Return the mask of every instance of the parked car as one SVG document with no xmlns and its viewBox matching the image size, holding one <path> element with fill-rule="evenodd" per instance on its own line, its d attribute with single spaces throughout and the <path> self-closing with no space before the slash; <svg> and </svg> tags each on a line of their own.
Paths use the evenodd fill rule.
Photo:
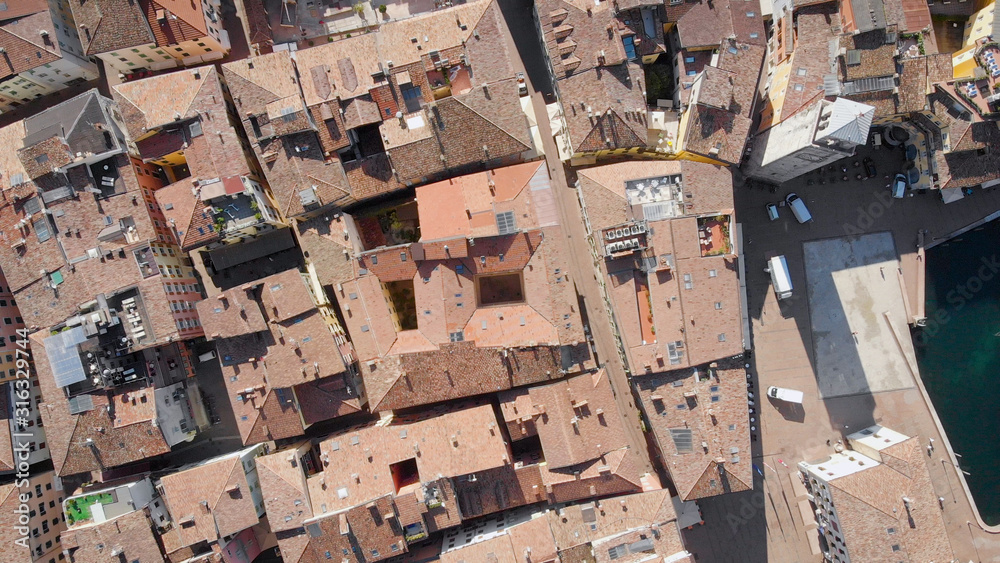
<svg viewBox="0 0 1000 563">
<path fill-rule="evenodd" d="M 528 89 L 526 83 L 524 74 L 520 72 L 516 74 L 519 95 L 523 97 L 528 95 Z"/>
<path fill-rule="evenodd" d="M 803 392 L 796 390 L 772 386 L 767 389 L 767 396 L 773 398 L 787 402 L 801 404 L 803 401 L 804 396 Z"/>
<path fill-rule="evenodd" d="M 776 204 L 772 203 L 768 203 L 765 208 L 770 221 L 773 221 L 779 218 L 778 208 Z"/>
<path fill-rule="evenodd" d="M 902 174 L 897 174 L 894 179 L 892 185 L 892 198 L 903 198 L 908 184 L 906 176 Z"/>
<path fill-rule="evenodd" d="M 864 168 L 869 179 L 870 178 L 877 176 L 877 170 L 872 159 L 867 157 L 863 159 Z"/>
<path fill-rule="evenodd" d="M 812 217 L 804 203 L 795 193 L 789 193 L 785 199 L 786 203 L 791 209 L 793 214 L 798 222 L 802 224 L 812 221 Z"/>
</svg>

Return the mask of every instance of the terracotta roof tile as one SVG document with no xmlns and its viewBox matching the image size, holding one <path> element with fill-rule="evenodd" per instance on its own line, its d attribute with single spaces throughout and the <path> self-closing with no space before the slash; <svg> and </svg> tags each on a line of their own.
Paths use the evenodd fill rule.
<svg viewBox="0 0 1000 563">
<path fill-rule="evenodd" d="M 145 4 L 145 16 L 158 46 L 178 45 L 188 41 L 193 41 L 209 36 L 206 24 L 206 17 L 201 3 L 192 3 L 182 0 L 148 0 Z M 162 8 L 168 10 L 171 16 L 163 19 L 158 18 L 159 12 Z"/>
<path fill-rule="evenodd" d="M 165 560 L 145 511 L 137 510 L 99 524 L 63 532 L 61 536 L 63 545 L 70 553 L 70 561 L 77 563 L 109 563 L 112 559 L 109 553 L 113 551 L 118 553 L 115 558 L 122 557 L 128 562 L 153 563 L 161 562 Z"/>
<path fill-rule="evenodd" d="M 875 561 L 897 556 L 895 544 L 904 557 L 924 561 L 947 560 L 952 552 L 940 510 L 935 510 L 938 502 L 930 479 L 919 438 L 913 437 L 901 443 L 898 450 L 901 472 L 886 465 L 877 465 L 829 482 L 830 495 L 837 512 L 841 532 L 851 557 Z M 893 527 L 897 533 L 891 536 L 884 531 Z M 903 503 L 903 497 L 909 500 L 909 510 Z"/>
<path fill-rule="evenodd" d="M 236 287 L 219 294 L 216 298 L 202 300 L 197 303 L 200 321 L 205 328 L 206 336 L 211 339 L 226 338 L 250 334 L 267 330 L 267 324 L 262 314 L 255 288 Z"/>
<path fill-rule="evenodd" d="M 470 405 L 466 404 L 455 408 L 426 411 L 418 417 L 397 417 L 391 424 L 370 426 L 347 431 L 327 437 L 318 447 L 324 462 L 323 470 L 308 478 L 311 504 L 318 513 L 335 512 L 394 492 L 389 465 L 414 458 L 421 482 L 434 480 L 439 475 L 449 477 L 478 472 L 508 464 L 510 453 L 496 424 L 496 418 L 489 404 Z"/>
<path fill-rule="evenodd" d="M 165 501 L 178 529 L 182 545 L 192 545 L 202 541 L 214 542 L 226 536 L 237 533 L 258 523 L 259 519 L 252 497 L 243 463 L 238 452 L 206 461 L 197 466 L 166 475 L 160 479 L 158 486 L 162 489 Z"/>
<path fill-rule="evenodd" d="M 540 466 L 542 477 L 550 503 L 569 502 L 586 498 L 636 492 L 641 491 L 640 476 L 636 461 L 632 457 L 638 454 L 631 452 L 627 447 L 610 452 L 597 460 L 559 469 L 555 469 L 546 464 Z"/>
<path fill-rule="evenodd" d="M 845 82 L 873 77 L 893 76 L 896 72 L 895 52 L 897 48 L 895 41 L 887 44 L 886 37 L 890 31 L 895 35 L 895 26 L 891 30 L 879 29 L 858 34 L 842 35 L 840 39 L 840 47 L 846 51 L 854 50 L 858 52 L 860 63 L 856 65 L 847 65 L 846 55 L 838 56 L 838 62 L 841 82 Z"/>
<path fill-rule="evenodd" d="M 266 511 L 273 531 L 280 532 L 300 528 L 305 521 L 313 517 L 305 474 L 300 466 L 301 458 L 310 451 L 310 442 L 304 442 L 270 454 L 256 457 L 256 465 Z"/>
<path fill-rule="evenodd" d="M 343 357 L 349 348 L 342 348 L 335 338 L 332 323 L 317 307 L 302 275 L 296 270 L 289 270 L 259 280 L 251 286 L 230 289 L 223 294 L 233 313 L 216 321 L 213 316 L 221 306 L 218 300 L 203 300 L 209 336 L 218 335 L 217 348 L 239 428 L 245 444 L 301 435 L 306 427 L 316 422 L 359 411 L 361 406 L 357 386 L 348 374 Z M 230 326 L 224 335 L 218 324 L 227 322 Z M 242 319 L 244 309 L 248 317 L 264 315 L 251 321 Z M 240 321 L 247 327 L 235 329 Z M 229 317 L 240 319 L 227 321 Z"/>
<path fill-rule="evenodd" d="M 446 400 L 497 392 L 519 386 L 561 377 L 561 355 L 558 347 L 540 347 L 507 351 L 507 356 L 498 348 L 479 348 L 469 341 L 442 345 L 440 351 L 422 352 L 388 357 L 371 367 L 361 366 L 372 410 L 392 410 Z M 477 373 L 476 377 L 455 377 L 464 373 Z"/>
<path fill-rule="evenodd" d="M 615 66 L 627 61 L 619 29 L 614 17 L 615 13 L 610 3 L 591 4 L 561 0 L 544 0 L 537 5 L 545 47 L 557 79 L 562 79 L 576 73 L 584 73 L 600 66 Z M 605 62 L 601 63 L 602 51 Z"/>
<path fill-rule="evenodd" d="M 718 69 L 730 72 L 729 80 L 712 80 L 704 84 L 696 100 L 693 96 L 688 110 L 687 125 L 681 141 L 683 149 L 727 163 L 740 163 L 752 122 L 751 113 L 766 49 L 760 45 L 737 43 L 725 39 L 720 47 Z M 723 109 L 716 105 L 731 95 L 728 105 Z M 701 96 L 706 96 L 706 102 L 700 102 Z"/>
<path fill-rule="evenodd" d="M 605 454 L 629 445 L 624 430 L 624 422 L 615 402 L 609 381 L 604 370 L 591 374 L 584 374 L 553 383 L 531 387 L 528 391 L 532 404 L 530 412 L 539 436 L 547 464 L 552 468 L 562 468 L 598 459 Z"/>
<path fill-rule="evenodd" d="M 573 74 L 559 81 L 559 88 L 573 150 L 579 152 L 645 146 L 647 139 L 646 104 L 641 85 L 644 80 L 641 66 L 633 63 L 623 63 L 618 65 L 599 68 Z"/>
<path fill-rule="evenodd" d="M 107 52 L 144 45 L 154 44 L 155 38 L 144 13 L 142 3 L 123 0 L 69 0 L 69 6 L 79 30 L 79 34 L 86 55 L 95 55 Z"/>
<path fill-rule="evenodd" d="M 750 436 L 745 393 L 745 378 L 742 360 L 740 356 L 718 362 L 718 367 L 680 370 L 638 377 L 635 381 L 644 408 L 672 479 L 682 499 L 689 500 L 752 488 L 752 472 L 748 457 L 750 450 Z"/>
<path fill-rule="evenodd" d="M 0 46 L 6 50 L 0 62 L 0 76 L 4 77 L 21 73 L 40 66 L 57 62 L 62 58 L 60 48 L 48 37 L 55 36 L 52 17 L 46 6 L 44 10 L 15 19 L 6 13 L 2 16 L 3 22 L 0 26 Z M 40 36 L 39 31 L 44 31 L 50 35 Z"/>
</svg>

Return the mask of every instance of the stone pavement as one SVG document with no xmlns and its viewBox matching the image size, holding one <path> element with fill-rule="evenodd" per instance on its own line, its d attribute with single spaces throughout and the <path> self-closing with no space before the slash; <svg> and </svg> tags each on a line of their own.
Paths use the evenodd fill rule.
<svg viewBox="0 0 1000 563">
<path fill-rule="evenodd" d="M 826 443 L 877 422 L 925 442 L 932 437 L 938 446 L 927 459 L 936 494 L 945 498 L 944 517 L 957 560 L 963 561 L 1000 561 L 1000 536 L 981 531 L 928 405 L 919 387 L 874 393 L 868 392 L 825 400 L 820 399 L 811 315 L 823 314 L 812 310 L 805 291 L 796 291 L 794 297 L 777 303 L 765 268 L 767 256 L 785 254 L 794 288 L 807 288 L 803 241 L 886 231 L 892 232 L 911 306 L 916 300 L 918 270 L 916 248 L 919 229 L 926 229 L 928 242 L 977 221 L 1000 208 L 1000 190 L 976 190 L 974 195 L 946 206 L 935 191 L 895 200 L 888 196 L 887 179 L 904 167 L 902 151 L 864 147 L 847 164 L 870 155 L 877 163 L 879 175 L 875 179 L 818 185 L 819 174 L 811 173 L 785 184 L 772 193 L 768 189 L 737 187 L 737 218 L 743 225 L 749 306 L 754 346 L 751 370 L 757 375 L 757 397 L 770 384 L 804 391 L 804 404 L 796 408 L 765 400 L 757 404 L 762 434 L 759 455 L 753 460 L 763 471 L 767 497 L 763 517 L 767 531 L 767 561 L 821 561 L 823 556 L 814 554 L 810 536 L 816 534 L 799 515 L 798 496 L 788 477 L 799 461 L 820 458 L 833 451 Z M 767 202 L 777 202 L 792 190 L 804 199 L 815 221 L 801 226 L 786 211 L 778 221 L 769 221 L 763 208 Z M 872 305 L 877 312 L 895 308 L 894 314 L 903 315 L 896 304 L 875 301 Z"/>
</svg>

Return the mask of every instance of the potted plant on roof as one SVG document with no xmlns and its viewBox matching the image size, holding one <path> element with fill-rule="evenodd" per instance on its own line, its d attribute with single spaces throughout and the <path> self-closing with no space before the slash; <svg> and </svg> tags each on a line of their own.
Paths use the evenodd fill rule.
<svg viewBox="0 0 1000 563">
<path fill-rule="evenodd" d="M 380 4 L 378 9 L 381 14 L 385 17 L 387 13 L 387 8 L 386 4 Z"/>
</svg>

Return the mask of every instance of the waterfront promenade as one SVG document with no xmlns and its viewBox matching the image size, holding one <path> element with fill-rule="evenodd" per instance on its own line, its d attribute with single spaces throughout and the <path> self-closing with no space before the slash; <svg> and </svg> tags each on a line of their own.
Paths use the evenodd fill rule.
<svg viewBox="0 0 1000 563">
<path fill-rule="evenodd" d="M 904 165 L 902 152 L 865 147 L 847 162 L 871 155 L 878 164 L 880 174 L 875 179 L 820 185 L 809 174 L 784 185 L 776 191 L 737 188 L 738 221 L 743 224 L 746 271 L 754 349 L 751 369 L 759 378 L 758 399 L 769 384 L 804 390 L 805 402 L 799 410 L 765 398 L 756 405 L 762 435 L 759 455 L 753 461 L 764 474 L 763 498 L 751 505 L 764 507 L 743 520 L 766 517 L 769 561 L 818 561 L 815 526 L 798 503 L 804 497 L 792 482 L 798 461 L 820 459 L 834 451 L 832 445 L 850 433 L 876 423 L 935 444 L 926 459 L 937 496 L 944 497 L 944 516 L 955 557 L 961 561 L 1000 561 L 1000 530 L 983 530 L 948 447 L 918 379 L 911 353 L 907 353 L 909 332 L 898 329 L 898 319 L 907 319 L 920 309 L 923 287 L 918 249 L 919 231 L 925 229 L 925 244 L 939 243 L 943 238 L 1000 210 L 1000 190 L 977 190 L 969 197 L 946 206 L 935 191 L 894 201 L 888 194 L 883 176 L 895 174 Z M 902 280 L 884 264 L 879 266 L 898 286 L 871 292 L 870 312 L 895 318 L 894 329 L 873 337 L 890 341 L 858 344 L 857 349 L 843 349 L 843 334 L 837 351 L 861 365 L 866 346 L 886 350 L 898 349 L 898 369 L 906 370 L 904 384 L 885 391 L 862 390 L 852 394 L 822 399 L 819 390 L 832 375 L 817 355 L 817 345 L 826 346 L 831 335 L 816 333 L 816 317 L 843 313 L 850 322 L 853 306 L 840 291 L 841 312 L 829 310 L 838 303 L 809 298 L 804 242 L 866 233 L 888 233 L 892 236 Z M 763 270 L 768 256 L 785 254 L 796 295 L 779 304 L 770 288 L 769 275 Z M 778 221 L 767 220 L 764 204 L 779 201 L 793 190 L 806 202 L 816 220 L 803 226 L 795 222 L 785 207 Z M 809 302 L 824 303 L 814 311 Z"/>
</svg>

